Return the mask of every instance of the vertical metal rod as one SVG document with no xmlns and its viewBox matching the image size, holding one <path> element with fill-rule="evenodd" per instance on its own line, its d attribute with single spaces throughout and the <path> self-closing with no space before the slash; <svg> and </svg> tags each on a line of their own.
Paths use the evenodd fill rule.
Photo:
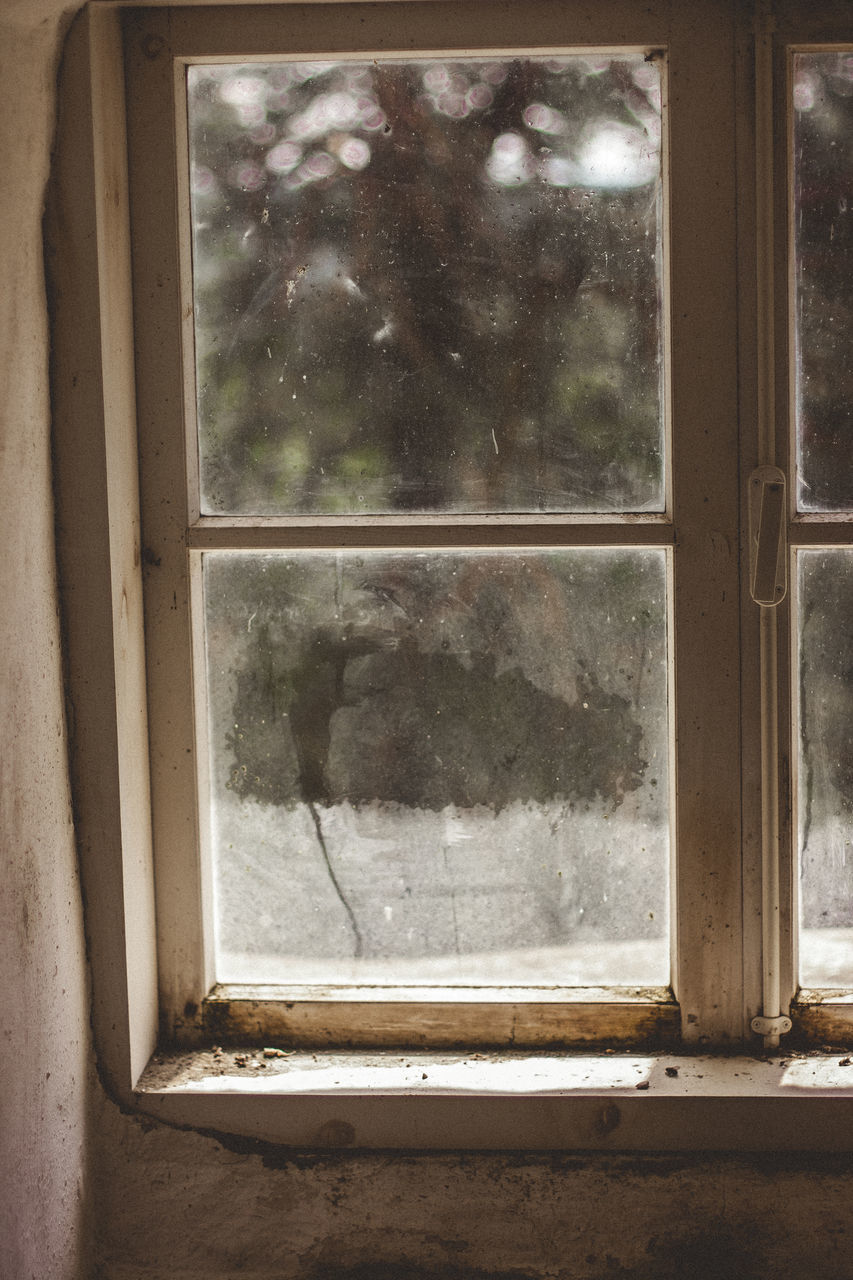
<svg viewBox="0 0 853 1280">
<path fill-rule="evenodd" d="M 775 348 L 774 340 L 775 310 L 774 285 L 774 208 L 772 20 L 769 0 L 759 0 L 756 13 L 755 42 L 755 117 L 757 344 L 758 465 L 775 465 Z"/>
<path fill-rule="evenodd" d="M 755 96 L 757 369 L 758 460 L 761 465 L 775 465 L 775 429 L 774 166 L 772 8 L 771 0 L 758 0 L 755 22 Z M 772 1019 L 780 1016 L 780 912 L 778 740 L 778 634 L 775 607 L 760 607 L 760 692 L 762 855 L 762 1016 Z M 778 1048 L 779 1034 L 764 1035 L 765 1050 Z"/>
<path fill-rule="evenodd" d="M 763 1014 L 765 1018 L 777 1018 L 780 1014 L 780 880 L 779 857 L 778 716 L 776 689 L 778 669 L 777 618 L 775 607 L 760 607 L 760 619 L 761 782 L 762 850 L 762 988 Z M 779 1034 L 764 1035 L 764 1049 L 769 1050 L 779 1047 Z"/>
</svg>

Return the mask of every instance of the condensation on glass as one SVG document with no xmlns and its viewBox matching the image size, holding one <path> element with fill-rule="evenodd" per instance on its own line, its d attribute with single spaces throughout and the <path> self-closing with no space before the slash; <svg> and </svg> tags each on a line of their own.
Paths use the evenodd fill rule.
<svg viewBox="0 0 853 1280">
<path fill-rule="evenodd" d="M 669 981 L 668 870 L 667 556 L 663 549 L 585 549 L 523 551 L 208 552 L 203 554 L 217 979 L 223 981 L 326 983 L 648 985 Z"/>
<path fill-rule="evenodd" d="M 853 553 L 846 548 L 798 551 L 799 673 L 800 678 L 798 799 L 800 867 L 800 982 L 807 987 L 853 987 Z"/>
<path fill-rule="evenodd" d="M 592 56 L 191 66 L 188 70 L 198 428 L 202 512 L 211 515 L 415 512 L 595 512 L 663 510 L 665 491 L 661 276 L 661 67 L 623 52 Z"/>
<path fill-rule="evenodd" d="M 795 401 L 799 509 L 807 513 L 853 510 L 853 344 L 850 337 L 853 332 L 853 49 L 824 52 L 804 52 L 793 54 L 793 140 L 796 376 Z"/>
</svg>

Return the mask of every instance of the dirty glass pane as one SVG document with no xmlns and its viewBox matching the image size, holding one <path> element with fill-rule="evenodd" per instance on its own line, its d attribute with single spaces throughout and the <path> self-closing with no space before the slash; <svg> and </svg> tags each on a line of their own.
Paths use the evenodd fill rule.
<svg viewBox="0 0 853 1280">
<path fill-rule="evenodd" d="M 796 407 L 799 509 L 808 512 L 853 510 L 853 284 L 853 51 L 802 53 L 794 55 L 793 105 L 794 109 L 794 203 L 796 295 Z"/>
<path fill-rule="evenodd" d="M 466 983 L 658 984 L 668 982 L 668 876 L 666 558 L 660 550 L 573 549 L 525 552 L 204 553 L 204 567 L 218 979 L 224 981 Z"/>
<path fill-rule="evenodd" d="M 800 715 L 799 779 L 800 914 L 800 982 L 807 987 L 853 987 L 853 552 L 838 549 L 800 551 L 798 557 L 800 634 L 799 639 Z"/>
<path fill-rule="evenodd" d="M 203 512 L 209 514 L 604 511 L 664 509 L 660 270 L 660 68 L 638 55 L 551 58 L 195 66 L 188 70 L 199 440 Z"/>
</svg>

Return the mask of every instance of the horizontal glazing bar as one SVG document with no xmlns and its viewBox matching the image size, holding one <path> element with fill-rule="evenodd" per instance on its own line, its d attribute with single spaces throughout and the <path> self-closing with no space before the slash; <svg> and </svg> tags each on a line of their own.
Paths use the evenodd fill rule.
<svg viewBox="0 0 853 1280">
<path fill-rule="evenodd" d="M 552 519 L 510 523 L 490 520 L 457 522 L 431 520 L 420 522 L 384 518 L 380 521 L 351 519 L 331 523 L 202 519 L 187 530 L 187 544 L 192 551 L 293 548 L 410 546 L 414 547 L 491 546 L 511 547 L 554 546 L 671 546 L 675 541 L 673 525 L 660 519 L 632 518 L 606 523 L 587 520 L 580 522 L 557 522 Z"/>
<path fill-rule="evenodd" d="M 813 517 L 803 516 L 789 523 L 788 537 L 790 545 L 817 545 L 821 546 L 838 545 L 853 545 L 853 518 L 849 515 L 834 515 L 831 514 Z"/>
</svg>

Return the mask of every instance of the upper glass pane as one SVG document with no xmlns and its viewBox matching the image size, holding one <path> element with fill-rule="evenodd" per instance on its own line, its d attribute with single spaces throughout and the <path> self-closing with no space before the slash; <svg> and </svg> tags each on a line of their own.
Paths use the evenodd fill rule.
<svg viewBox="0 0 853 1280">
<path fill-rule="evenodd" d="M 661 262 L 661 72 L 657 63 L 624 53 L 565 57 L 191 66 L 188 75 L 199 452 L 202 513 L 260 515 L 303 513 L 661 511 L 664 507 Z"/>
<path fill-rule="evenodd" d="M 853 362 L 853 199 L 853 50 L 833 52 L 797 53 L 793 65 L 794 151 L 794 235 L 796 295 L 796 375 L 795 398 L 799 509 L 804 512 L 853 511 Z"/>
</svg>

